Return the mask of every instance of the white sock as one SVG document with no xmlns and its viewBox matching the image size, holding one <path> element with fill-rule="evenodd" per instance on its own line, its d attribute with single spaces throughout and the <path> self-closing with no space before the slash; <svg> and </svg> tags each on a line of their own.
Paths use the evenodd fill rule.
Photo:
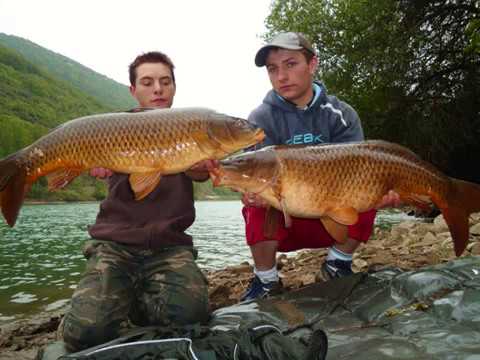
<svg viewBox="0 0 480 360">
<path fill-rule="evenodd" d="M 254 272 L 259 278 L 262 282 L 262 283 L 266 283 L 274 281 L 276 282 L 279 281 L 279 277 L 278 272 L 276 265 L 274 267 L 269 270 L 263 271 L 257 270 L 259 269 L 254 268 Z"/>
<path fill-rule="evenodd" d="M 354 254 L 351 254 L 343 252 L 335 247 L 336 246 L 333 246 L 329 248 L 327 257 L 327 261 L 329 260 L 333 260 L 350 261 L 351 263 L 352 259 L 352 255 Z"/>
</svg>

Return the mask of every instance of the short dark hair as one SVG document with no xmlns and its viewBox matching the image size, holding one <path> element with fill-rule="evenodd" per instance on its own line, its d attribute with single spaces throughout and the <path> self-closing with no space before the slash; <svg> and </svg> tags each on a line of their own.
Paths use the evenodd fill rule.
<svg viewBox="0 0 480 360">
<path fill-rule="evenodd" d="M 310 64 L 310 62 L 315 55 L 315 54 L 310 51 L 306 49 L 302 49 L 300 50 L 306 59 L 308 65 L 309 62 Z"/>
<path fill-rule="evenodd" d="M 169 67 L 171 74 L 173 83 L 175 83 L 175 79 L 174 70 L 175 66 L 169 57 L 165 54 L 161 52 L 157 51 L 150 51 L 152 52 L 147 52 L 140 55 L 136 57 L 134 61 L 129 65 L 129 78 L 131 86 L 135 86 L 137 74 L 136 71 L 137 67 L 145 63 L 162 63 Z"/>
</svg>

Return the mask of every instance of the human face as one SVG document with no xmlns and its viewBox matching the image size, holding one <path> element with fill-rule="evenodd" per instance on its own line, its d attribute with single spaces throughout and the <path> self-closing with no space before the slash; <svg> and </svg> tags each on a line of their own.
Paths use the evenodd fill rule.
<svg viewBox="0 0 480 360">
<path fill-rule="evenodd" d="M 173 81 L 170 69 L 168 66 L 162 63 L 143 63 L 136 68 L 136 78 L 135 85 L 130 87 L 130 91 L 132 95 L 138 102 L 141 107 L 170 108 L 172 105 L 176 89 L 175 83 Z"/>
<path fill-rule="evenodd" d="M 283 49 L 279 48 L 270 50 L 266 60 L 266 67 L 273 89 L 281 96 L 285 99 L 295 104 L 300 107 L 306 106 L 310 101 L 313 96 L 312 82 L 318 62 L 317 58 L 313 57 L 308 64 L 305 55 L 300 51 Z"/>
</svg>

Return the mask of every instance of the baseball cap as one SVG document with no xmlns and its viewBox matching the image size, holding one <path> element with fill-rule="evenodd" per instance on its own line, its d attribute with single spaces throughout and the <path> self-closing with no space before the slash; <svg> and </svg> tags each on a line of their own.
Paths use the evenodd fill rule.
<svg viewBox="0 0 480 360">
<path fill-rule="evenodd" d="M 273 48 L 281 48 L 291 50 L 298 50 L 305 49 L 315 55 L 315 51 L 309 41 L 305 38 L 303 34 L 295 32 L 282 32 L 273 37 L 271 41 L 262 47 L 257 53 L 255 57 L 255 64 L 259 67 L 266 66 L 266 59 L 270 50 Z"/>
</svg>

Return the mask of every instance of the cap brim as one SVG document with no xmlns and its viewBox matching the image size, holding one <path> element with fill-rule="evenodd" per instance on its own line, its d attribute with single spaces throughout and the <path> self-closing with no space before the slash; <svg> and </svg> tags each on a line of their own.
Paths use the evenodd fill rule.
<svg viewBox="0 0 480 360">
<path fill-rule="evenodd" d="M 300 50 L 304 48 L 300 46 L 295 46 L 275 45 L 271 44 L 269 45 L 263 46 L 257 53 L 255 57 L 255 63 L 257 67 L 261 67 L 266 65 L 266 61 L 269 51 L 274 48 L 281 48 L 289 50 Z"/>
</svg>

